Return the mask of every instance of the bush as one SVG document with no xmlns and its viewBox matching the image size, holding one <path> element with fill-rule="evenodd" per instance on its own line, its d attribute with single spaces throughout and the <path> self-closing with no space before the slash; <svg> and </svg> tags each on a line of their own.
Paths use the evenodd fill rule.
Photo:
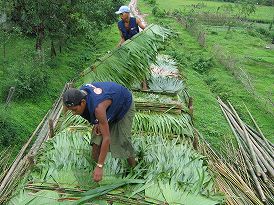
<svg viewBox="0 0 274 205">
<path fill-rule="evenodd" d="M 51 59 L 46 62 L 47 66 L 48 66 L 53 69 L 56 68 L 58 68 L 58 62 L 56 58 L 52 59 Z"/>
<path fill-rule="evenodd" d="M 18 138 L 19 134 L 19 129 L 18 125 L 14 124 L 12 120 L 8 117 L 6 113 L 4 113 L 4 109 L 5 108 L 1 107 L 0 118 L 0 147 L 4 148 L 5 147 L 12 146 L 18 144 L 19 144 L 18 141 L 19 139 L 21 145 L 21 140 Z"/>
<path fill-rule="evenodd" d="M 161 10 L 158 6 L 154 6 L 152 10 L 152 14 L 156 17 L 165 17 L 166 15 L 166 14 L 165 10 Z"/>
<path fill-rule="evenodd" d="M 211 67 L 212 69 L 213 63 L 213 62 L 212 58 L 205 59 L 204 57 L 200 57 L 192 64 L 192 68 L 199 73 L 203 74 L 207 72 Z"/>
<path fill-rule="evenodd" d="M 156 0 L 145 0 L 145 2 L 151 5 L 156 5 Z"/>
<path fill-rule="evenodd" d="M 24 70 L 22 69 L 18 70 L 18 73 L 15 81 L 16 93 L 16 97 L 25 99 L 26 98 L 31 98 L 37 95 L 38 92 L 38 94 L 47 87 L 48 81 L 48 75 L 41 69 L 32 67 L 31 69 Z"/>
<path fill-rule="evenodd" d="M 7 80 L 3 90 L 3 96 L 6 97 L 9 92 L 10 87 L 14 86 L 15 90 L 14 99 L 24 99 L 31 98 L 38 95 L 41 92 L 47 88 L 49 78 L 46 72 L 44 67 L 38 64 L 36 68 L 34 65 L 23 64 L 19 69 L 17 64 L 11 67 L 10 66 L 9 77 L 10 75 L 9 80 L 8 82 Z"/>
<path fill-rule="evenodd" d="M 85 68 L 86 63 L 90 62 L 91 59 L 89 54 L 87 53 L 89 52 L 84 52 L 74 57 L 71 57 L 69 61 L 69 64 L 67 64 L 75 70 L 75 71 L 80 72 Z"/>
<path fill-rule="evenodd" d="M 257 30 L 256 31 L 260 34 L 267 37 L 270 37 L 270 33 L 268 29 L 260 27 L 259 27 L 255 29 Z"/>
</svg>

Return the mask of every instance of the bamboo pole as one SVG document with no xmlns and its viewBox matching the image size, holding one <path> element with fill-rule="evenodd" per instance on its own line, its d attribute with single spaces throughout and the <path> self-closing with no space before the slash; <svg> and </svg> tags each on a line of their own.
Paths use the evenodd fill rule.
<svg viewBox="0 0 274 205">
<path fill-rule="evenodd" d="M 227 103 L 230 105 L 230 106 L 233 112 L 240 123 L 240 125 L 242 128 L 244 132 L 244 135 L 246 139 L 248 147 L 250 151 L 252 161 L 255 167 L 256 172 L 257 176 L 261 176 L 261 171 L 260 173 L 259 165 L 256 158 L 254 150 L 252 146 L 252 143 L 249 137 L 249 135 L 242 121 L 238 115 L 236 111 L 233 106 L 232 106 L 230 102 Z"/>
<path fill-rule="evenodd" d="M 245 152 L 243 151 L 242 153 L 246 163 L 249 171 L 253 179 L 256 186 L 258 192 L 263 202 L 264 201 L 265 203 L 266 199 L 266 198 L 262 189 L 262 187 L 261 187 L 257 177 L 256 176 L 247 156 Z M 233 126 L 230 121 L 229 119 L 228 121 L 228 117 L 224 110 L 222 106 L 220 104 L 221 109 L 223 112 L 225 116 L 225 117 L 229 123 L 230 127 L 231 127 L 234 134 L 237 140 L 237 134 L 233 128 Z M 241 149 L 242 151 L 243 149 L 241 143 L 238 143 Z"/>
<path fill-rule="evenodd" d="M 265 202 L 266 202 L 266 198 L 261 186 L 255 173 L 254 170 L 253 170 L 249 160 L 248 157 L 245 152 L 242 152 L 242 153 L 244 157 L 249 170 L 252 177 L 256 186 L 258 192 L 260 196 L 262 201 Z"/>
<path fill-rule="evenodd" d="M 260 146 L 256 143 L 255 143 L 256 141 L 255 140 L 251 138 L 251 139 L 253 143 L 256 147 L 263 157 L 268 163 L 272 168 L 273 170 L 274 168 L 274 163 L 271 159 L 267 152 L 265 152 L 265 150 Z"/>
<path fill-rule="evenodd" d="M 262 139 L 251 130 L 252 129 L 247 128 L 248 130 L 248 131 L 252 137 L 258 144 L 261 148 L 263 148 L 268 155 L 272 160 L 272 161 L 274 160 L 273 151 L 269 150 Z"/>
<path fill-rule="evenodd" d="M 236 124 L 238 121 L 238 125 L 240 123 L 235 115 L 227 105 L 223 103 L 219 97 L 218 96 L 218 101 L 225 110 L 234 118 Z M 257 141 L 257 137 L 258 139 L 261 143 L 261 138 L 255 136 L 259 136 L 259 133 L 251 127 L 250 126 L 245 124 L 246 123 L 242 123 L 244 124 L 246 128 L 250 135 L 251 133 L 254 138 L 254 135 Z M 263 143 L 262 143 L 263 145 L 265 144 Z"/>
<path fill-rule="evenodd" d="M 260 134 L 261 137 L 264 141 L 266 145 L 269 149 L 273 151 L 265 137 L 261 130 L 257 124 L 255 120 L 251 114 L 249 110 L 245 104 L 244 105 L 248 113 L 254 124 L 256 128 Z"/>
<path fill-rule="evenodd" d="M 271 175 L 272 177 L 273 173 L 273 169 L 269 164 L 265 158 L 267 158 L 267 156 L 264 157 L 262 154 L 262 152 L 258 149 L 259 147 L 257 144 L 251 143 L 253 148 L 254 149 L 256 154 L 257 154 L 259 158 L 267 169 L 268 171 Z M 244 134 L 242 130 L 241 131 L 239 125 L 237 125 L 233 118 L 229 119 L 233 121 L 232 122 L 237 129 L 240 135 L 238 136 L 243 136 L 243 134 Z M 251 140 L 252 142 L 252 137 Z"/>
<path fill-rule="evenodd" d="M 265 172 L 267 171 L 261 160 L 258 158 L 258 157 L 257 155 L 258 162 L 262 170 L 261 174 L 262 172 L 262 175 L 261 176 L 264 182 L 267 183 L 269 181 L 267 176 Z"/>
<path fill-rule="evenodd" d="M 258 160 L 258 162 L 263 172 L 266 173 L 267 171 L 266 167 L 265 166 L 262 162 L 258 156 L 256 156 Z"/>
<path fill-rule="evenodd" d="M 273 169 L 269 164 L 264 158 L 260 152 L 255 145 L 251 142 L 251 145 L 254 150 L 256 150 L 256 153 L 259 157 L 263 164 L 266 169 L 267 169 L 268 173 L 270 173 L 271 177 L 273 177 Z M 236 129 L 239 133 L 239 136 L 243 136 L 244 134 L 244 133 L 241 129 L 241 128 L 237 123 L 233 117 L 229 114 L 228 117 L 232 122 L 232 123 L 235 127 Z M 238 135 L 235 135 L 236 138 Z M 243 140 L 246 138 L 242 139 Z M 249 148 L 248 150 L 250 150 Z M 260 169 L 259 167 L 258 169 Z"/>
</svg>

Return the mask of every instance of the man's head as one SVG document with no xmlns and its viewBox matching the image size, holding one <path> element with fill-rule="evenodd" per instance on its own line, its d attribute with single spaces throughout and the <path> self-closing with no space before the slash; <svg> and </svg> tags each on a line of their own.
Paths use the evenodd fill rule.
<svg viewBox="0 0 274 205">
<path fill-rule="evenodd" d="M 83 114 L 84 111 L 86 106 L 86 95 L 84 92 L 74 88 L 70 88 L 64 93 L 63 97 L 63 101 L 64 107 L 65 105 L 68 110 L 71 110 L 74 115 L 79 115 Z"/>
<path fill-rule="evenodd" d="M 127 20 L 130 16 L 130 10 L 128 6 L 121 6 L 118 11 L 115 12 L 115 13 L 120 15 L 120 17 L 123 21 Z"/>
</svg>

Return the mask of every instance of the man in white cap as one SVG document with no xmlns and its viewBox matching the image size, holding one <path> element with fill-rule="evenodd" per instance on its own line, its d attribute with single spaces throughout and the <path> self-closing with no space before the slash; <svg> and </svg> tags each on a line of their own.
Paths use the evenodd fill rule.
<svg viewBox="0 0 274 205">
<path fill-rule="evenodd" d="M 118 23 L 118 28 L 120 32 L 121 36 L 121 39 L 118 45 L 119 46 L 125 41 L 138 33 L 139 33 L 139 27 L 142 29 L 146 28 L 145 27 L 139 18 L 131 17 L 130 14 L 130 10 L 128 6 L 121 6 L 117 12 L 114 13 L 121 15 L 120 16 L 121 20 Z"/>
<path fill-rule="evenodd" d="M 139 33 L 139 26 L 141 29 L 145 29 L 145 26 L 144 26 L 139 18 L 131 17 L 130 14 L 130 10 L 128 6 L 121 6 L 117 12 L 114 13 L 121 15 L 120 16 L 121 20 L 118 23 L 118 30 L 119 28 L 121 38 L 119 43 L 118 46 L 121 46 L 122 43 L 129 39 L 133 36 Z M 148 90 L 147 84 L 146 80 L 143 80 L 142 83 L 142 89 L 144 90 Z"/>
</svg>

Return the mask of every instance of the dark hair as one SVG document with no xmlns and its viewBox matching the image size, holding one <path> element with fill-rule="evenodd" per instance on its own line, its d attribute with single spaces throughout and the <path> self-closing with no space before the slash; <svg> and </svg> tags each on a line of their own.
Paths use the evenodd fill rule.
<svg viewBox="0 0 274 205">
<path fill-rule="evenodd" d="M 79 90 L 74 88 L 71 88 L 67 90 L 63 95 L 63 102 L 66 107 L 71 107 L 76 106 L 81 104 L 82 99 L 85 99 L 86 95 L 85 93 Z"/>
</svg>

